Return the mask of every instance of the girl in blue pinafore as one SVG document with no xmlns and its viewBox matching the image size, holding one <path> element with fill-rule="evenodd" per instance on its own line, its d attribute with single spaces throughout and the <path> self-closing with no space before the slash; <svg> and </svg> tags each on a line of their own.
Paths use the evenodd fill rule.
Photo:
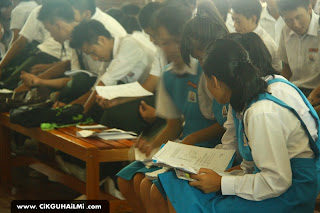
<svg viewBox="0 0 320 213">
<path fill-rule="evenodd" d="M 204 66 L 208 88 L 219 103 L 230 103 L 232 111 L 229 107 L 228 123 L 233 122 L 227 130 L 222 140 L 222 148 L 238 148 L 241 155 L 244 159 L 241 165 L 241 170 L 235 170 L 222 176 L 209 169 L 201 169 L 198 175 L 191 176 L 198 181 L 188 183 L 178 179 L 171 173 L 165 173 L 158 176 L 169 200 L 169 206 L 170 212 L 192 213 L 197 212 L 287 212 L 313 212 L 316 198 L 319 191 L 320 182 L 319 163 L 319 119 L 313 108 L 299 89 L 280 76 L 269 76 L 265 80 L 261 79 L 256 68 L 251 64 L 246 51 L 236 42 L 225 38 L 217 41 L 209 50 Z"/>
<path fill-rule="evenodd" d="M 143 142 L 139 147 L 142 151 L 146 152 L 168 141 L 178 138 L 182 139 L 182 143 L 209 147 L 213 147 L 220 142 L 220 138 L 224 131 L 222 124 L 217 123 L 216 120 L 223 122 L 227 118 L 219 117 L 218 119 L 208 118 L 201 113 L 199 106 L 200 102 L 199 95 L 204 98 L 207 94 L 200 94 L 198 89 L 199 85 L 200 77 L 203 72 L 199 63 L 195 60 L 191 61 L 190 66 L 185 65 L 181 57 L 179 44 L 181 29 L 185 22 L 189 20 L 192 14 L 184 20 L 184 23 L 177 24 L 176 32 L 172 31 L 172 28 L 166 27 L 166 25 L 176 23 L 188 14 L 188 11 L 184 11 L 183 7 L 168 6 L 161 9 L 160 13 L 156 19 L 159 22 L 157 28 L 159 33 L 160 47 L 162 48 L 171 64 L 167 66 L 160 83 L 158 91 L 157 110 L 157 116 L 167 119 L 167 126 L 156 139 L 147 143 Z M 133 208 L 138 209 L 141 203 L 139 187 L 150 191 L 151 181 L 148 182 L 149 186 L 141 187 L 140 184 L 145 173 L 160 169 L 156 166 L 148 169 L 140 162 L 134 162 L 118 173 L 118 181 L 120 190 Z M 222 106 L 215 102 L 215 108 L 222 113 Z M 127 191 L 131 187 L 131 194 Z M 144 210 L 140 208 L 140 213 Z"/>
</svg>

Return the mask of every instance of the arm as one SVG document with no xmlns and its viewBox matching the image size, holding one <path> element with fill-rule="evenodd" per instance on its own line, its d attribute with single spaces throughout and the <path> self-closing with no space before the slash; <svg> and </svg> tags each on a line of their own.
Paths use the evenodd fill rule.
<svg viewBox="0 0 320 213">
<path fill-rule="evenodd" d="M 320 104 L 320 85 L 312 91 L 308 97 L 308 99 L 313 106 L 316 106 Z"/>
<path fill-rule="evenodd" d="M 44 72 L 37 76 L 40 78 L 45 79 L 50 79 L 60 77 L 64 75 L 64 72 L 70 68 L 70 61 L 68 60 L 66 61 L 60 61 L 55 63 L 53 67 L 49 68 L 48 70 Z"/>
<path fill-rule="evenodd" d="M 22 71 L 21 78 L 25 85 L 30 87 L 33 86 L 38 86 L 49 87 L 59 89 L 64 87 L 67 83 L 67 82 L 71 80 L 71 78 L 67 78 L 51 79 L 42 79 L 32 74 L 27 73 Z"/>
<path fill-rule="evenodd" d="M 285 63 L 283 63 L 283 67 L 282 70 L 281 75 L 287 79 L 287 80 L 291 80 L 290 79 L 292 76 L 292 74 L 289 64 Z"/>
<path fill-rule="evenodd" d="M 189 135 L 182 141 L 182 143 L 192 145 L 194 145 L 200 142 L 207 141 L 213 138 L 218 138 L 222 136 L 224 134 L 225 130 L 219 123 L 215 123 L 209 127 L 196 132 Z"/>
<path fill-rule="evenodd" d="M 28 42 L 26 38 L 25 37 L 20 35 L 18 39 L 14 42 L 13 43 L 8 50 L 6 54 L 0 63 L 0 73 L 1 75 L 1 70 L 18 54 L 21 52 L 21 51 L 25 46 Z"/>
<path fill-rule="evenodd" d="M 163 144 L 169 141 L 169 140 L 173 140 L 179 137 L 181 133 L 182 129 L 182 119 L 168 119 L 167 122 L 166 128 L 152 141 L 146 142 L 148 141 L 140 140 L 139 143 L 135 145 L 144 153 L 146 153 L 147 156 L 149 156 L 151 152 L 154 148 L 159 147 Z"/>
<path fill-rule="evenodd" d="M 9 46 L 10 48 L 13 43 L 14 42 L 18 39 L 20 30 L 18 29 L 13 29 L 12 32 L 12 36 Z"/>
</svg>

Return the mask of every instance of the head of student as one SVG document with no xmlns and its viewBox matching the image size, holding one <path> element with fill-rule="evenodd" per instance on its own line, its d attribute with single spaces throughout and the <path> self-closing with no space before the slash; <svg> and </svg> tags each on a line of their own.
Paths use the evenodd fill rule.
<svg viewBox="0 0 320 213">
<path fill-rule="evenodd" d="M 236 41 L 229 39 L 218 39 L 208 50 L 208 54 L 205 60 L 203 68 L 206 76 L 207 85 L 208 89 L 217 101 L 222 104 L 230 103 L 233 109 L 237 112 L 242 112 L 248 104 L 258 97 L 259 94 L 267 91 L 267 84 L 261 77 L 257 69 L 250 61 L 247 51 Z"/>
<path fill-rule="evenodd" d="M 63 0 L 51 0 L 49 1 L 45 1 L 42 6 L 39 12 L 38 16 L 38 20 L 39 20 L 43 23 L 45 28 L 49 31 L 52 37 L 57 41 L 61 43 L 62 43 L 70 38 L 73 27 L 77 24 L 75 21 L 74 11 L 73 11 L 72 7 L 67 1 Z"/>
<path fill-rule="evenodd" d="M 144 32 L 148 34 L 149 35 L 151 40 L 154 41 L 155 39 L 155 32 L 152 25 L 154 18 L 153 18 L 156 11 L 160 9 L 162 5 L 161 3 L 157 2 L 150 2 L 144 6 L 140 11 L 138 17 L 139 23 Z"/>
<path fill-rule="evenodd" d="M 282 16 L 287 26 L 292 30 L 299 35 L 303 35 L 308 31 L 311 19 L 312 13 L 312 6 L 310 2 L 310 0 L 278 0 L 278 7 L 280 15 Z"/>
<path fill-rule="evenodd" d="M 163 50 L 169 62 L 174 62 L 178 66 L 184 65 L 183 59 L 182 59 L 180 51 L 180 45 L 183 27 L 187 21 L 191 19 L 192 11 L 187 7 L 178 3 L 177 5 L 171 5 L 162 7 L 156 14 L 155 18 L 154 29 L 156 29 L 157 34 L 157 38 L 159 47 Z"/>
<path fill-rule="evenodd" d="M 234 21 L 234 26 L 236 31 L 240 33 L 246 33 L 251 32 L 255 30 L 259 22 L 262 9 L 262 8 L 261 4 L 259 0 L 233 0 L 232 3 L 232 10 L 233 8 L 232 18 Z"/>
<path fill-rule="evenodd" d="M 74 29 L 71 36 L 70 47 L 76 49 L 81 49 L 85 53 L 91 56 L 93 60 L 100 61 L 110 61 L 112 58 L 112 54 L 113 50 L 114 40 L 109 31 L 99 21 L 93 20 L 84 20 L 77 26 Z"/>
<path fill-rule="evenodd" d="M 243 34 L 237 33 L 232 33 L 225 37 L 236 41 L 240 43 L 248 53 L 251 61 L 253 65 L 257 67 L 261 75 L 261 77 L 264 77 L 268 75 L 273 75 L 278 73 L 275 70 L 272 66 L 272 58 L 270 53 L 266 46 L 260 37 L 255 33 L 252 32 Z"/>
<path fill-rule="evenodd" d="M 203 1 L 199 3 L 197 8 L 197 12 L 194 18 L 188 21 L 184 28 L 181 41 L 181 54 L 185 63 L 188 64 L 190 63 L 190 56 L 197 59 L 202 63 L 202 59 L 205 54 L 206 48 L 209 44 L 217 39 L 225 37 L 229 33 L 227 28 L 218 10 L 211 1 Z"/>
<path fill-rule="evenodd" d="M 72 5 L 75 15 L 75 19 L 80 22 L 80 21 L 84 20 L 88 20 L 95 14 L 96 10 L 96 4 L 94 0 L 66 0 Z"/>
</svg>

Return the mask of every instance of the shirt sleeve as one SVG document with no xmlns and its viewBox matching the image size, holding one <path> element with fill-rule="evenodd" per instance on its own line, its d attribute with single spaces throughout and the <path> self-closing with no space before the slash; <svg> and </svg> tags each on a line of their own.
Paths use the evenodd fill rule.
<svg viewBox="0 0 320 213">
<path fill-rule="evenodd" d="M 145 73 L 146 69 L 149 66 L 148 61 L 149 63 L 148 57 L 144 50 L 137 42 L 132 39 L 127 38 L 121 41 L 119 52 L 111 62 L 106 71 L 102 76 L 100 80 L 106 85 L 116 85 L 118 81 L 128 76 L 129 76 L 131 82 L 138 81 L 141 76 Z"/>
<path fill-rule="evenodd" d="M 28 40 L 28 42 L 32 42 L 34 40 L 39 41 L 37 42 L 42 43 L 44 40 L 44 30 L 45 30 L 42 24 L 37 18 L 38 13 L 40 9 L 40 7 L 35 7 L 37 8 L 33 9 L 28 18 L 26 22 L 20 32 L 20 34 Z"/>
<path fill-rule="evenodd" d="M 172 99 L 168 93 L 165 87 L 163 80 L 163 78 L 161 78 L 156 96 L 156 112 L 157 116 L 166 119 L 178 119 L 182 117 L 182 114 L 178 108 L 177 108 Z"/>
<path fill-rule="evenodd" d="M 221 142 L 221 144 L 219 144 L 214 148 L 221 149 L 233 149 L 237 150 L 237 143 L 236 132 L 233 117 L 232 112 L 232 108 L 230 104 L 229 103 L 229 107 L 227 116 L 227 120 L 224 124 L 224 129 L 225 127 L 226 131 L 222 137 Z"/>
<path fill-rule="evenodd" d="M 23 27 L 28 17 L 27 14 L 23 13 L 23 11 L 19 9 L 21 8 L 16 8 L 12 11 L 11 15 L 10 28 L 10 30 L 18 29 L 16 30 L 21 30 Z"/>
<path fill-rule="evenodd" d="M 287 190 L 292 185 L 292 174 L 290 161 L 286 141 L 288 139 L 283 128 L 285 128 L 277 113 L 271 112 L 266 113 L 261 113 L 254 115 L 249 115 L 244 117 L 245 125 L 245 131 L 248 138 L 248 143 L 251 149 L 255 165 L 259 168 L 261 172 L 254 174 L 246 174 L 242 176 L 223 176 L 222 178 L 221 187 L 223 195 L 236 195 L 248 200 L 260 201 L 266 199 L 279 196 Z"/>
<path fill-rule="evenodd" d="M 278 55 L 281 61 L 287 64 L 288 64 L 288 59 L 285 46 L 285 36 L 284 38 L 285 30 L 286 26 L 284 26 L 280 38 L 278 50 Z"/>
</svg>

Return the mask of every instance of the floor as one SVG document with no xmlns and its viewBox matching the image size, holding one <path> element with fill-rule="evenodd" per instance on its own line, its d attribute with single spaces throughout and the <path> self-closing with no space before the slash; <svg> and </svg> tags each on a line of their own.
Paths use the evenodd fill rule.
<svg viewBox="0 0 320 213">
<path fill-rule="evenodd" d="M 47 177 L 27 167 L 20 167 L 14 169 L 13 174 L 13 185 L 14 187 L 10 190 L 6 189 L 4 186 L 0 185 L 0 213 L 10 213 L 10 205 L 12 200 L 72 200 L 80 196 L 81 194 L 70 189 L 59 183 L 49 181 Z"/>
</svg>

